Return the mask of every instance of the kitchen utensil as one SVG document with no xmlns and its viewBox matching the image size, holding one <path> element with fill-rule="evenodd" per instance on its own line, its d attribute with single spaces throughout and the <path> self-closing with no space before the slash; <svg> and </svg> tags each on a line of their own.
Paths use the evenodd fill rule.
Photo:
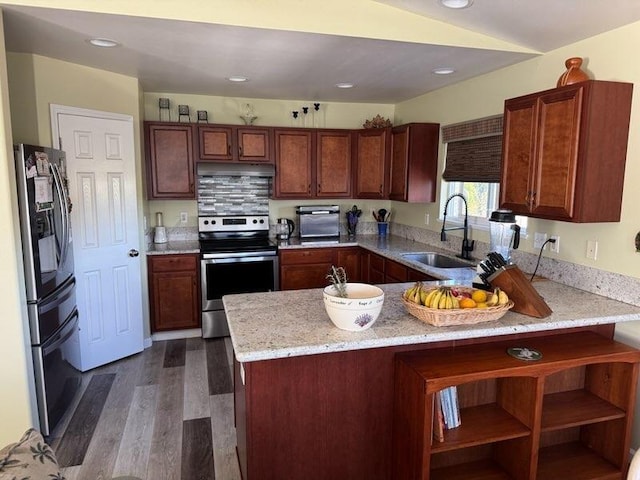
<svg viewBox="0 0 640 480">
<path fill-rule="evenodd" d="M 490 252 L 499 253 L 503 258 L 506 264 L 510 263 L 511 249 L 518 249 L 520 238 L 520 226 L 516 224 L 515 216 L 511 210 L 497 210 L 492 213 L 489 219 L 490 231 Z"/>
</svg>

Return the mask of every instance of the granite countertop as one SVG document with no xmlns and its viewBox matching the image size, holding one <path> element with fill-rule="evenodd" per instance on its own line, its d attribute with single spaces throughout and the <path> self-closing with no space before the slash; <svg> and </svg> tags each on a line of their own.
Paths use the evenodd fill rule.
<svg viewBox="0 0 640 480">
<path fill-rule="evenodd" d="M 280 242 L 277 247 L 281 250 L 307 248 L 337 247 L 358 246 L 425 273 L 439 280 L 449 281 L 443 284 L 462 284 L 471 285 L 475 274 L 475 267 L 478 262 L 469 262 L 469 268 L 449 268 L 445 269 L 432 267 L 403 258 L 401 254 L 416 252 L 434 252 L 453 257 L 456 255 L 450 251 L 431 245 L 406 239 L 398 236 L 381 236 L 374 234 L 370 235 L 358 235 L 354 238 L 345 236 L 335 239 L 300 240 L 299 238 L 293 238 L 285 242 Z"/>
<path fill-rule="evenodd" d="M 372 327 L 362 332 L 349 332 L 338 329 L 331 322 L 324 308 L 321 289 L 229 295 L 223 298 L 236 358 L 241 362 L 247 362 L 306 355 L 400 345 L 429 343 L 441 341 L 493 336 L 615 323 L 640 319 L 640 307 L 631 305 L 550 281 L 540 281 L 533 284 L 554 312 L 548 318 L 541 319 L 510 312 L 499 320 L 471 325 L 436 327 L 426 324 L 407 313 L 401 299 L 401 294 L 411 283 L 380 285 L 385 292 L 385 301 L 380 316 Z"/>
<path fill-rule="evenodd" d="M 172 240 L 161 244 L 151 243 L 147 246 L 147 255 L 156 255 L 179 254 L 200 253 L 199 240 Z"/>
</svg>

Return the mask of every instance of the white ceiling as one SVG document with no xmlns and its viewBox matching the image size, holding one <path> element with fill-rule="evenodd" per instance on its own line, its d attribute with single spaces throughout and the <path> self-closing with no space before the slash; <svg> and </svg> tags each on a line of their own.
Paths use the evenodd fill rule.
<svg viewBox="0 0 640 480">
<path fill-rule="evenodd" d="M 536 53 L 468 48 L 342 36 L 212 24 L 11 5 L 1 5 L 4 13 L 6 48 L 12 52 L 33 53 L 140 78 L 142 88 L 149 92 L 184 93 L 254 98 L 383 103 L 396 103 L 444 86 L 532 58 Z M 385 4 L 542 52 L 548 51 L 623 25 L 640 20 L 640 0 L 476 0 L 471 8 L 460 10 L 443 9 L 436 0 L 377 0 Z M 119 40 L 121 46 L 111 49 L 98 49 L 89 45 L 85 39 L 95 35 Z M 433 68 L 452 65 L 457 72 L 449 77 L 431 74 Z M 233 75 L 242 75 L 251 79 L 243 84 L 234 84 L 225 79 Z M 357 87 L 346 90 L 335 88 L 338 82 L 353 82 Z"/>
</svg>

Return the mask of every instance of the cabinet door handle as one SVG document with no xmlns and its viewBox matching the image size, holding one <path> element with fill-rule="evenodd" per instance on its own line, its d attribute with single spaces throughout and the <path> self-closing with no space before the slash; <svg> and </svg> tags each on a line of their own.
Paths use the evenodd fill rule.
<svg viewBox="0 0 640 480">
<path fill-rule="evenodd" d="M 239 154 L 239 156 L 242 156 L 243 152 L 242 154 L 242 148 L 241 144 L 238 148 Z"/>
<path fill-rule="evenodd" d="M 383 185 L 381 184 L 380 186 L 379 193 L 382 194 L 383 192 Z"/>
<path fill-rule="evenodd" d="M 320 193 L 321 191 L 321 186 L 319 183 L 317 186 L 317 192 Z"/>
<path fill-rule="evenodd" d="M 231 156 L 232 154 L 232 149 L 231 144 L 228 144 L 228 156 Z"/>
<path fill-rule="evenodd" d="M 310 195 L 311 191 L 311 186 L 309 183 L 308 188 L 308 192 Z"/>
</svg>

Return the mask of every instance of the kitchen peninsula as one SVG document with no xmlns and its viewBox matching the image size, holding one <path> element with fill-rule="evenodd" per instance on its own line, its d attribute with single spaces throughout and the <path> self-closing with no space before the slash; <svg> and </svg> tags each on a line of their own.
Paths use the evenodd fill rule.
<svg viewBox="0 0 640 480">
<path fill-rule="evenodd" d="M 380 317 L 369 330 L 357 333 L 342 331 L 332 325 L 323 307 L 321 289 L 224 296 L 224 302 L 235 354 L 235 415 L 240 465 L 245 480 L 393 479 L 392 454 L 394 387 L 394 357 L 401 352 L 465 345 L 483 345 L 505 339 L 513 340 L 513 346 L 526 346 L 526 338 L 590 330 L 608 338 L 612 337 L 615 323 L 640 319 L 640 308 L 549 281 L 541 281 L 534 284 L 554 312 L 550 317 L 539 319 L 509 312 L 500 320 L 473 325 L 438 328 L 427 325 L 406 313 L 401 301 L 401 292 L 411 284 L 384 284 L 385 302 Z"/>
</svg>

